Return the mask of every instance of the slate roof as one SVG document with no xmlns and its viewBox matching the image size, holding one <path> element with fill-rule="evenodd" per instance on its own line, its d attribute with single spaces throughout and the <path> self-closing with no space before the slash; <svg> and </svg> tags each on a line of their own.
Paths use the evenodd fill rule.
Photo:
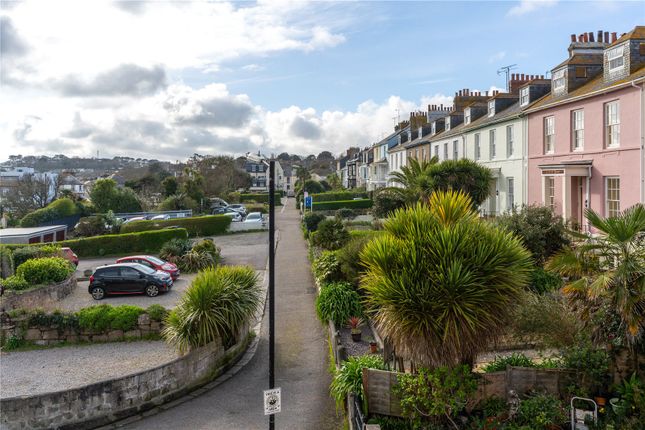
<svg viewBox="0 0 645 430">
<path fill-rule="evenodd" d="M 625 34 L 608 46 L 614 46 L 619 44 L 629 39 L 645 39 L 645 26 L 636 26 L 633 30 Z"/>
</svg>

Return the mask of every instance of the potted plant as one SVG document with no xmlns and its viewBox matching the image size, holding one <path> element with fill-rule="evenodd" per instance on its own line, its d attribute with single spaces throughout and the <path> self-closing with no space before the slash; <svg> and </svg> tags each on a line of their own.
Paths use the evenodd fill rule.
<svg viewBox="0 0 645 430">
<path fill-rule="evenodd" d="M 360 327 L 362 324 L 362 319 L 358 317 L 354 316 L 349 318 L 348 322 L 351 329 L 351 333 L 352 339 L 355 342 L 359 342 L 361 341 L 361 337 L 362 331 Z"/>
<path fill-rule="evenodd" d="M 370 348 L 370 353 L 374 354 L 378 352 L 378 345 L 374 338 L 370 336 L 369 336 L 365 338 L 366 342 L 369 342 Z"/>
</svg>

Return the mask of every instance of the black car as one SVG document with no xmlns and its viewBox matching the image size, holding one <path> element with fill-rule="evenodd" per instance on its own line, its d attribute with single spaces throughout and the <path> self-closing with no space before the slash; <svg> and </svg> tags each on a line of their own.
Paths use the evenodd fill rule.
<svg viewBox="0 0 645 430">
<path fill-rule="evenodd" d="M 90 282 L 88 288 L 89 292 L 95 300 L 101 300 L 108 294 L 145 294 L 151 297 L 155 297 L 161 292 L 165 292 L 171 289 L 173 282 L 169 274 L 164 272 L 158 271 L 143 265 L 135 263 L 121 263 L 98 267 L 90 278 Z"/>
</svg>

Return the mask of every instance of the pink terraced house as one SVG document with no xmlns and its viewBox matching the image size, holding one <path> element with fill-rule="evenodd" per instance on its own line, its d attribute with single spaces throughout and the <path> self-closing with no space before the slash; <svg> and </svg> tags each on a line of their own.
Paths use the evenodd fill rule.
<svg viewBox="0 0 645 430">
<path fill-rule="evenodd" d="M 568 59 L 552 69 L 551 93 L 539 100 L 528 109 L 528 202 L 550 206 L 555 212 L 587 229 L 584 208 L 590 208 L 604 216 L 611 216 L 639 202 L 645 202 L 643 137 L 645 101 L 643 93 L 645 77 L 645 26 L 640 26 L 618 38 L 616 33 L 598 32 L 572 36 Z"/>
</svg>

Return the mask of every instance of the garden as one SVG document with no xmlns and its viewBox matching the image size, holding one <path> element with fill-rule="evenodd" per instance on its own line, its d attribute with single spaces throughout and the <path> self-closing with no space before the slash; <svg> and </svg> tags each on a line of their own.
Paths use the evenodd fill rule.
<svg viewBox="0 0 645 430">
<path fill-rule="evenodd" d="M 403 172 L 411 187 L 401 191 L 386 189 L 374 197 L 375 208 L 392 206 L 378 215 L 385 220 L 357 227 L 339 212 L 333 220 L 313 212 L 303 216 L 303 232 L 309 243 L 312 271 L 321 290 L 315 306 L 320 319 L 341 332 L 341 343 L 347 355 L 334 354 L 335 333 L 330 333 L 332 357 L 335 361 L 331 394 L 352 419 L 357 413 L 362 421 L 380 424 L 382 429 L 530 429 L 569 428 L 572 405 L 577 428 L 634 429 L 645 428 L 645 348 L 643 340 L 645 321 L 644 259 L 645 208 L 637 206 L 607 220 L 592 212 L 586 214 L 596 233 L 592 236 L 574 232 L 546 207 L 526 207 L 491 221 L 480 218 L 474 209 L 483 199 L 476 188 L 457 191 L 429 189 L 421 178 L 430 167 L 419 164 L 418 171 Z M 342 338 L 342 331 L 354 332 L 361 322 L 370 329 L 360 334 L 383 340 L 378 354 L 352 347 L 351 337 Z"/>
</svg>

